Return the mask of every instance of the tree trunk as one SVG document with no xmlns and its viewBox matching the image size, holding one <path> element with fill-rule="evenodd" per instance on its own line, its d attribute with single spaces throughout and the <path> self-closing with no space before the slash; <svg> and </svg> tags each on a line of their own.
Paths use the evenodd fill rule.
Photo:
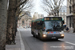
<svg viewBox="0 0 75 50">
<path fill-rule="evenodd" d="M 7 0 L 0 0 L 0 50 L 5 50 L 6 38 L 6 33 L 7 21 Z"/>
<path fill-rule="evenodd" d="M 8 14 L 7 27 L 7 38 L 6 36 L 7 40 L 7 44 L 11 44 L 12 42 L 15 43 L 15 37 L 17 29 L 17 20 L 18 16 L 16 16 L 17 9 L 20 5 L 17 7 L 18 3 L 20 3 L 21 0 L 9 0 L 9 5 Z M 20 10 L 21 9 L 17 10 L 20 11 Z M 21 3 L 22 4 L 25 2 Z"/>
<path fill-rule="evenodd" d="M 8 14 L 7 27 L 7 44 L 15 43 L 15 33 L 16 35 L 15 29 L 15 25 L 16 19 L 15 15 L 16 11 L 16 0 L 9 0 L 9 5 Z"/>
<path fill-rule="evenodd" d="M 56 16 L 56 12 L 55 11 L 54 16 Z"/>
<path fill-rule="evenodd" d="M 59 18 L 59 10 L 57 10 L 57 15 Z"/>
<path fill-rule="evenodd" d="M 16 17 L 15 28 L 16 33 L 17 31 L 17 23 L 19 15 L 19 12 L 20 10 L 18 6 L 17 8 L 15 16 Z M 17 3 L 16 4 L 20 3 L 21 0 L 17 0 Z"/>
</svg>

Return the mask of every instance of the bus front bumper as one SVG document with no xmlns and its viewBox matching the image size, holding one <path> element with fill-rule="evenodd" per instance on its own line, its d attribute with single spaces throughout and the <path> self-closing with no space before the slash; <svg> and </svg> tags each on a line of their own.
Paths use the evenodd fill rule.
<svg viewBox="0 0 75 50">
<path fill-rule="evenodd" d="M 64 34 L 46 34 L 48 35 L 44 34 L 43 34 L 42 38 L 45 39 L 63 39 L 64 38 Z"/>
</svg>

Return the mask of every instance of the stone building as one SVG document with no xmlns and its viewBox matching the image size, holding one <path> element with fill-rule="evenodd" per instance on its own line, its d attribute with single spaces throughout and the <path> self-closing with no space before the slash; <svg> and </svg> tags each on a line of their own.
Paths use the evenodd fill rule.
<svg viewBox="0 0 75 50">
<path fill-rule="evenodd" d="M 38 13 L 36 11 L 33 15 L 33 19 L 32 20 L 38 19 Z"/>
<path fill-rule="evenodd" d="M 72 7 L 73 9 L 73 13 L 75 16 L 75 0 L 71 0 L 73 1 Z"/>
<path fill-rule="evenodd" d="M 22 19 L 18 20 L 18 27 L 22 26 L 23 27 L 31 27 L 31 23 L 32 17 L 31 17 L 29 12 L 25 12 L 26 14 L 22 17 L 20 18 Z M 24 12 L 23 12 L 23 13 L 24 13 Z"/>
<path fill-rule="evenodd" d="M 67 23 L 67 27 L 71 28 L 72 27 L 73 29 L 74 25 L 74 17 L 73 19 L 75 10 L 74 7 L 75 7 L 74 3 L 75 5 L 75 0 L 67 0 L 67 17 L 66 15 Z"/>
<path fill-rule="evenodd" d="M 67 7 L 66 6 L 62 6 L 59 10 L 59 17 L 62 17 L 66 25 L 66 19 Z"/>
<path fill-rule="evenodd" d="M 33 15 L 33 20 L 41 18 L 45 17 L 44 16 L 43 14 L 38 14 L 36 11 Z"/>
</svg>

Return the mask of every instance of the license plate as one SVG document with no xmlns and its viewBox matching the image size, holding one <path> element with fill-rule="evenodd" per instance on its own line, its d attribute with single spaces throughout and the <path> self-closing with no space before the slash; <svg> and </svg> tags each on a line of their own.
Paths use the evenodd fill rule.
<svg viewBox="0 0 75 50">
<path fill-rule="evenodd" d="M 52 37 L 52 39 L 56 39 L 56 37 Z"/>
</svg>

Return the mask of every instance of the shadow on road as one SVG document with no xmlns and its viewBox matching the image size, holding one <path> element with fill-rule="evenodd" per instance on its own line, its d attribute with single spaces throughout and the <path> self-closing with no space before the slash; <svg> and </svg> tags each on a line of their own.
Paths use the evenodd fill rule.
<svg viewBox="0 0 75 50">
<path fill-rule="evenodd" d="M 52 39 L 48 39 L 42 40 L 37 37 L 30 36 L 29 38 L 31 38 L 35 40 L 36 38 L 36 41 L 43 42 L 63 42 L 65 41 L 61 41 L 59 38 L 58 40 Z"/>
</svg>

